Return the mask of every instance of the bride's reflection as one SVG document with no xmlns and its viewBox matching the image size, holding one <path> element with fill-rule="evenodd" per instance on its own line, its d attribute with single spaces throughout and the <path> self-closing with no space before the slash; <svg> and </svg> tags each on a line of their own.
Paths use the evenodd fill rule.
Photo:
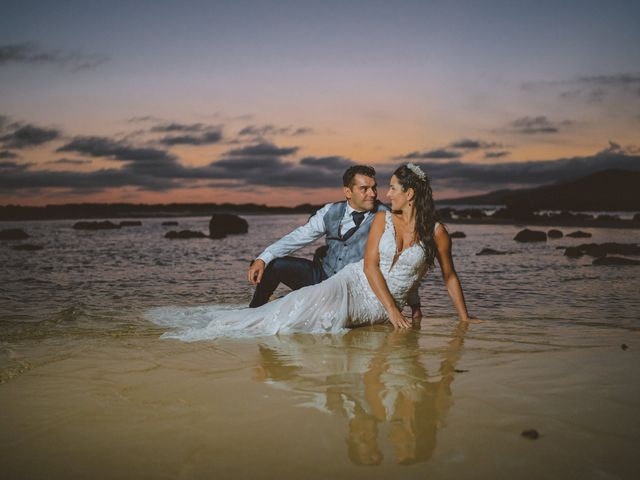
<svg viewBox="0 0 640 480">
<path fill-rule="evenodd" d="M 428 461 L 435 449 L 437 429 L 444 425 L 444 419 L 452 403 L 450 385 L 453 380 L 468 324 L 459 323 L 444 346 L 436 349 L 439 366 L 437 373 L 429 375 L 425 362 L 434 356 L 434 348 L 422 346 L 427 340 L 434 341 L 414 330 L 389 330 L 383 327 L 355 329 L 342 336 L 293 335 L 267 338 L 259 347 L 260 362 L 256 370 L 256 378 L 275 387 L 295 392 L 301 400 L 300 405 L 343 416 L 348 421 L 347 452 L 352 462 L 361 465 L 377 465 L 383 461 L 383 451 L 391 450 L 396 463 L 409 464 Z"/>
</svg>

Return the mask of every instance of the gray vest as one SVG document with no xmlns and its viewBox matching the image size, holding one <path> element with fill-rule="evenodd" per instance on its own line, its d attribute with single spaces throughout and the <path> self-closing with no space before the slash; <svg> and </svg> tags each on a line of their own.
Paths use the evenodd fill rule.
<svg viewBox="0 0 640 480">
<path fill-rule="evenodd" d="M 339 232 L 341 220 L 344 216 L 345 210 L 348 202 L 344 201 L 332 205 L 324 216 L 324 220 L 326 236 L 327 253 L 323 261 L 323 270 L 327 277 L 330 277 L 339 271 L 348 264 L 356 262 L 363 259 L 367 239 L 374 215 L 368 215 L 349 239 L 344 242 L 340 237 L 340 233 L 346 232 Z M 372 211 L 374 214 L 378 211 L 388 210 L 388 207 L 378 202 Z"/>
</svg>

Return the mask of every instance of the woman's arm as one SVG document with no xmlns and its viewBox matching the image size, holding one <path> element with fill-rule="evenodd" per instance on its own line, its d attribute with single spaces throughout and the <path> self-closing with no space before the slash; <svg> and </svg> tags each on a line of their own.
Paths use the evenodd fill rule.
<svg viewBox="0 0 640 480">
<path fill-rule="evenodd" d="M 435 233 L 435 240 L 437 251 L 436 255 L 440 266 L 444 282 L 450 297 L 456 309 L 461 321 L 476 323 L 480 320 L 470 318 L 468 313 L 464 298 L 464 296 L 460 282 L 454 267 L 451 252 L 451 240 L 449 235 L 445 228 L 441 226 Z"/>
<path fill-rule="evenodd" d="M 371 227 L 365 249 L 364 262 L 364 272 L 373 291 L 387 312 L 391 322 L 395 327 L 402 328 L 408 328 L 412 325 L 408 319 L 404 317 L 398 308 L 390 292 L 386 282 L 379 267 L 379 243 L 385 228 L 385 218 L 386 212 L 380 212 L 376 214 Z"/>
</svg>

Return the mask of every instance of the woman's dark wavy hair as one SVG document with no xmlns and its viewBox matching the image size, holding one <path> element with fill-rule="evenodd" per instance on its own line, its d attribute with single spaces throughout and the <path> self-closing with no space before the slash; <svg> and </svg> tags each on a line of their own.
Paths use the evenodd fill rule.
<svg viewBox="0 0 640 480">
<path fill-rule="evenodd" d="M 433 266 L 436 253 L 436 249 L 434 235 L 434 230 L 438 217 L 434 203 L 429 178 L 425 175 L 423 179 L 414 172 L 405 164 L 396 169 L 394 173 L 403 190 L 406 191 L 411 187 L 414 191 L 414 196 L 413 200 L 416 208 L 415 233 L 417 242 L 419 242 L 425 253 L 427 262 L 427 268 Z"/>
</svg>

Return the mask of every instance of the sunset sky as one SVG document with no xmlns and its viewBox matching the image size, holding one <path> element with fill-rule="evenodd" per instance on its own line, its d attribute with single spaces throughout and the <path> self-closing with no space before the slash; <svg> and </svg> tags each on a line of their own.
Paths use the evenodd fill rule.
<svg viewBox="0 0 640 480">
<path fill-rule="evenodd" d="M 44 1 L 2 2 L 0 21 L 0 204 L 38 205 L 73 202 L 253 202 L 274 205 L 316 204 L 341 198 L 341 174 L 351 162 L 375 165 L 384 186 L 394 166 L 411 161 L 422 165 L 432 178 L 436 199 L 566 180 L 607 168 L 640 169 L 640 1 L 302 1 Z"/>
</svg>

